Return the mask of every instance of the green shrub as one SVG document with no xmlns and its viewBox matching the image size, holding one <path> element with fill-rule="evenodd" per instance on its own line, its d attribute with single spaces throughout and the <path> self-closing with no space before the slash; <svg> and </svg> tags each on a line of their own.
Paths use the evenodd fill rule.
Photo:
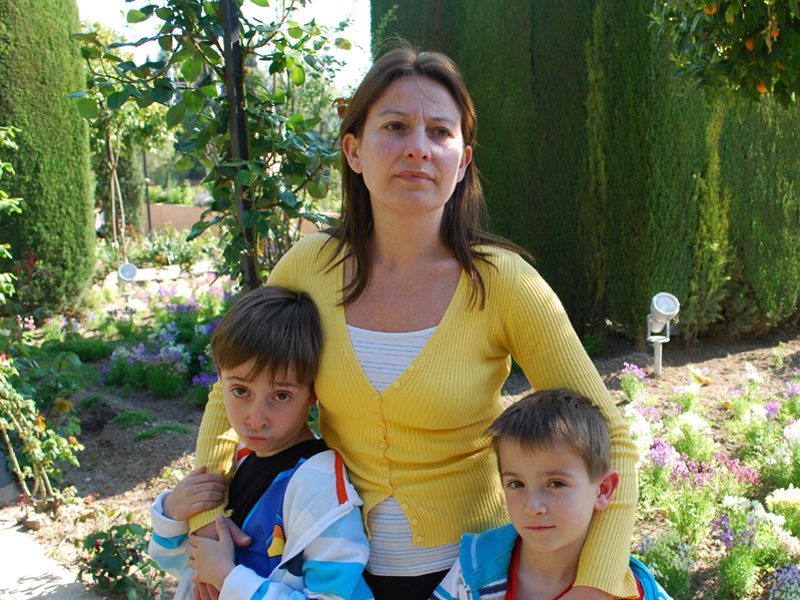
<svg viewBox="0 0 800 600">
<path fill-rule="evenodd" d="M 155 418 L 153 414 L 147 411 L 135 410 L 126 410 L 109 421 L 123 428 L 130 428 L 140 426 L 145 424 L 152 423 Z"/>
<path fill-rule="evenodd" d="M 161 433 L 167 433 L 167 432 L 179 435 L 187 435 L 191 433 L 191 431 L 187 426 L 180 424 L 167 423 L 153 427 L 145 431 L 136 434 L 133 439 L 137 442 L 152 438 Z"/>
<path fill-rule="evenodd" d="M 114 345 L 94 338 L 83 339 L 83 338 L 68 340 L 63 348 L 67 351 L 75 354 L 83 361 L 90 362 L 94 362 L 111 356 L 114 350 Z"/>
<path fill-rule="evenodd" d="M 11 245 L 11 254 L 19 260 L 28 251 L 33 251 L 53 276 L 40 281 L 44 305 L 53 309 L 76 305 L 86 290 L 94 269 L 94 230 L 93 207 L 89 182 L 89 146 L 86 126 L 74 101 L 68 95 L 85 87 L 85 75 L 77 44 L 70 36 L 81 29 L 75 0 L 0 0 L 0 124 L 19 127 L 20 133 L 15 137 L 19 148 L 11 154 L 1 151 L 17 174 L 3 177 L 3 188 L 10 196 L 23 198 L 23 214 L 4 216 L 0 224 L 0 240 Z M 7 271 L 7 260 L 0 271 Z"/>
</svg>

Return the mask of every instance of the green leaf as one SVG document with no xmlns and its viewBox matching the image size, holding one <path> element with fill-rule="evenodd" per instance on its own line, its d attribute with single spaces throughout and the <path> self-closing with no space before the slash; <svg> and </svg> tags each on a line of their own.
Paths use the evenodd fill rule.
<svg viewBox="0 0 800 600">
<path fill-rule="evenodd" d="M 327 183 L 324 179 L 320 179 L 318 183 L 311 181 L 306 186 L 308 191 L 312 198 L 319 199 L 323 199 L 327 195 L 328 189 Z"/>
<path fill-rule="evenodd" d="M 301 123 L 303 123 L 304 119 L 303 115 L 299 113 L 295 113 L 290 116 L 288 121 L 290 125 L 295 126 Z"/>
<path fill-rule="evenodd" d="M 789 0 L 789 3 L 792 11 L 795 17 L 795 18 L 800 19 L 800 10 L 798 6 L 798 0 Z"/>
<path fill-rule="evenodd" d="M 133 9 L 128 12 L 126 21 L 129 23 L 137 23 L 145 20 L 150 16 L 143 12 L 135 9 Z"/>
<path fill-rule="evenodd" d="M 88 93 L 84 91 L 85 92 L 78 92 L 68 95 L 67 98 L 79 98 L 84 96 Z"/>
<path fill-rule="evenodd" d="M 107 107 L 112 110 L 116 110 L 123 106 L 130 96 L 130 92 L 126 90 L 116 92 L 112 93 L 106 100 Z"/>
<path fill-rule="evenodd" d="M 167 20 L 171 18 L 173 14 L 172 10 L 165 8 L 158 8 L 155 12 L 158 17 L 163 20 Z"/>
<path fill-rule="evenodd" d="M 194 55 L 195 53 L 193 48 L 189 47 L 183 47 L 178 51 L 174 54 L 172 58 L 173 62 L 180 62 Z"/>
<path fill-rule="evenodd" d="M 101 57 L 101 52 L 97 47 L 91 46 L 81 46 L 80 51 L 81 57 L 87 60 L 97 59 Z"/>
<path fill-rule="evenodd" d="M 291 76 L 292 80 L 295 85 L 300 86 L 305 82 L 305 72 L 303 68 L 300 64 L 296 64 L 293 68 L 291 72 Z"/>
<path fill-rule="evenodd" d="M 339 37 L 334 40 L 334 45 L 338 48 L 344 50 L 348 50 L 352 48 L 352 45 L 350 41 L 344 38 Z"/>
<path fill-rule="evenodd" d="M 279 89 L 280 90 L 277 90 L 273 96 L 273 102 L 277 104 L 281 104 L 285 102 L 285 95 L 284 91 Z"/>
<path fill-rule="evenodd" d="M 269 0 L 252 0 L 252 2 L 258 6 L 263 7 L 269 7 Z"/>
<path fill-rule="evenodd" d="M 201 86 L 200 91 L 207 96 L 214 98 L 218 95 L 218 90 L 215 84 Z"/>
<path fill-rule="evenodd" d="M 213 2 L 209 1 L 203 3 L 204 10 L 206 14 L 213 17 L 217 15 L 219 10 L 219 2 Z"/>
<path fill-rule="evenodd" d="M 183 101 L 169 108 L 166 115 L 166 121 L 168 129 L 171 129 L 183 121 L 186 110 L 186 103 Z"/>
<path fill-rule="evenodd" d="M 187 157 L 183 157 L 175 164 L 174 169 L 177 171 L 182 171 L 189 170 L 193 168 L 195 163 L 191 158 Z"/>
<path fill-rule="evenodd" d="M 97 37 L 97 33 L 76 33 L 71 36 L 75 40 L 92 43 L 98 44 Z"/>
<path fill-rule="evenodd" d="M 256 178 L 258 174 L 254 171 L 248 170 L 242 170 L 237 173 L 235 180 L 236 182 L 244 186 L 250 186 Z"/>
<path fill-rule="evenodd" d="M 202 93 L 198 91 L 195 91 L 185 97 L 186 109 L 195 114 L 200 113 L 203 108 L 205 103 L 205 99 Z"/>
<path fill-rule="evenodd" d="M 162 50 L 167 51 L 171 51 L 173 46 L 173 37 L 169 35 L 163 35 L 158 38 L 158 43 Z"/>
<path fill-rule="evenodd" d="M 100 115 L 95 100 L 86 96 L 78 101 L 78 109 L 81 116 L 88 121 L 95 119 Z"/>
<path fill-rule="evenodd" d="M 181 68 L 181 73 L 188 82 L 193 82 L 202 73 L 203 67 L 203 62 L 197 59 L 192 58 L 185 60 Z"/>
<path fill-rule="evenodd" d="M 209 169 L 213 169 L 215 165 L 214 164 L 213 160 L 207 157 L 203 157 L 199 159 L 200 164 L 204 166 L 205 168 Z"/>
<path fill-rule="evenodd" d="M 154 101 L 151 96 L 149 92 L 145 92 L 141 97 L 134 97 L 134 100 L 139 108 L 145 108 L 151 105 Z"/>
<path fill-rule="evenodd" d="M 303 30 L 299 27 L 292 27 L 288 29 L 288 34 L 292 37 L 296 39 L 297 39 L 301 38 L 304 34 Z"/>
</svg>

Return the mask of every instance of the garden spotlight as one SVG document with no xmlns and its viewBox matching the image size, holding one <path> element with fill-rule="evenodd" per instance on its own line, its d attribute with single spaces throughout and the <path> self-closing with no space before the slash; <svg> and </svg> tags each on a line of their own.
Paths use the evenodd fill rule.
<svg viewBox="0 0 800 600">
<path fill-rule="evenodd" d="M 663 292 L 655 295 L 651 301 L 650 313 L 647 318 L 647 342 L 654 346 L 654 376 L 659 377 L 661 373 L 662 357 L 662 344 L 669 342 L 670 332 L 670 321 L 676 317 L 680 309 L 680 304 L 677 298 L 669 293 Z M 662 332 L 666 327 L 665 335 L 654 335 Z"/>
<path fill-rule="evenodd" d="M 134 264 L 126 262 L 119 267 L 118 272 L 118 280 L 120 292 L 124 298 L 127 305 L 128 297 L 133 294 L 133 282 L 138 272 L 138 268 Z M 126 284 L 131 283 L 131 289 L 126 291 L 124 289 Z"/>
</svg>

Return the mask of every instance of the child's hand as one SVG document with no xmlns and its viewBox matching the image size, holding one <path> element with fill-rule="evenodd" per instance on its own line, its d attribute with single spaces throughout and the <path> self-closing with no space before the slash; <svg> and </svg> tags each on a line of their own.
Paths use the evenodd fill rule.
<svg viewBox="0 0 800 600">
<path fill-rule="evenodd" d="M 225 578 L 236 567 L 233 561 L 234 555 L 234 543 L 229 531 L 227 523 L 222 515 L 218 515 L 215 524 L 219 541 L 196 536 L 190 536 L 186 551 L 190 558 L 187 562 L 187 567 L 193 569 L 198 573 L 191 579 L 196 583 L 200 582 L 210 584 L 218 590 L 222 589 Z"/>
<path fill-rule="evenodd" d="M 225 479 L 220 475 L 209 473 L 204 465 L 191 472 L 182 480 L 176 486 L 166 497 L 163 504 L 164 516 L 175 521 L 183 521 L 203 511 L 214 508 L 222 504 L 226 487 Z"/>
</svg>

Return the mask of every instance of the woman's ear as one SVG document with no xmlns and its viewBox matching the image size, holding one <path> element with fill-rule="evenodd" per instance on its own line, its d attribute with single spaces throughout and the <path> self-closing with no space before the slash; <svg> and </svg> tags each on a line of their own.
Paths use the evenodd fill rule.
<svg viewBox="0 0 800 600">
<path fill-rule="evenodd" d="M 597 485 L 597 495 L 595 505 L 595 510 L 603 510 L 608 507 L 612 496 L 619 484 L 620 480 L 619 473 L 613 469 L 608 469 L 599 479 Z"/>
<path fill-rule="evenodd" d="M 347 133 L 342 139 L 342 151 L 351 169 L 357 173 L 362 173 L 359 150 L 360 148 L 359 140 L 351 133 Z"/>
<path fill-rule="evenodd" d="M 461 162 L 459 166 L 458 177 L 457 181 L 460 182 L 462 181 L 465 175 L 468 166 L 472 160 L 472 148 L 470 145 L 466 145 L 463 152 Z"/>
</svg>

